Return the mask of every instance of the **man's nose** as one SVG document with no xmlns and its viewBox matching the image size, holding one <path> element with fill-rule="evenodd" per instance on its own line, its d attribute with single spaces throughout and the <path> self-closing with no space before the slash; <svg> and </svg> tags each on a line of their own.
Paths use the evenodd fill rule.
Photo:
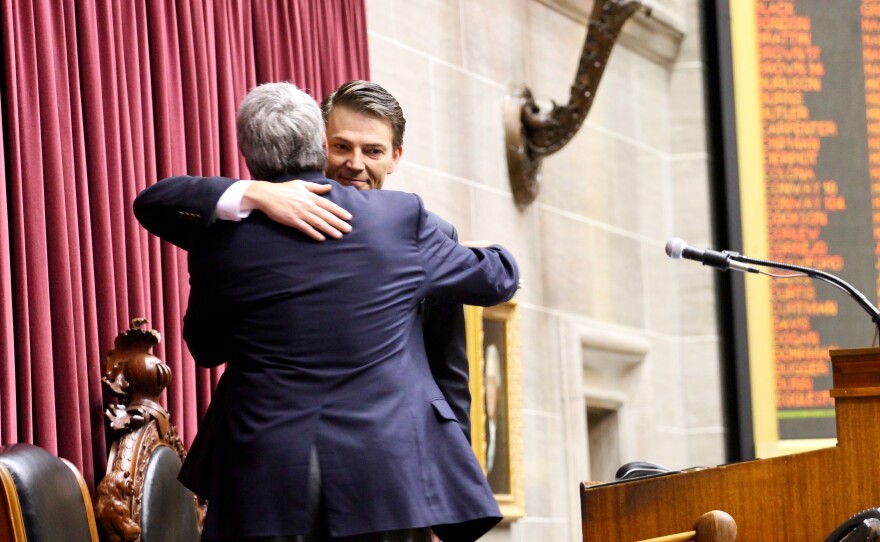
<svg viewBox="0 0 880 542">
<path fill-rule="evenodd" d="M 360 170 L 364 168 L 363 164 L 362 155 L 360 151 L 356 150 L 351 153 L 349 161 L 349 166 L 351 169 Z"/>
</svg>

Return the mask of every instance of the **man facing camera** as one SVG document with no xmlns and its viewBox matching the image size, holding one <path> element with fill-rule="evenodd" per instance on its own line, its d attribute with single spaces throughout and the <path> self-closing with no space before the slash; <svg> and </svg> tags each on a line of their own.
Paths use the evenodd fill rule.
<svg viewBox="0 0 880 542">
<path fill-rule="evenodd" d="M 197 363 L 205 368 L 228 363 L 181 472 L 180 481 L 209 502 L 203 535 L 205 540 L 242 540 L 308 541 L 338 539 L 353 542 L 429 541 L 431 527 L 444 541 L 475 541 L 501 519 L 493 494 L 449 406 L 432 377 L 424 349 L 419 317 L 419 303 L 425 296 L 439 296 L 456 302 L 488 306 L 511 299 L 517 288 L 518 272 L 514 259 L 503 247 L 464 248 L 439 231 L 415 195 L 391 191 L 359 190 L 336 183 L 320 174 L 325 165 L 323 124 L 317 103 L 290 83 L 276 83 L 255 87 L 242 102 L 237 119 L 239 147 L 252 172 L 275 183 L 296 178 L 332 187 L 326 198 L 352 213 L 351 232 L 335 242 L 320 243 L 257 212 L 239 222 L 227 221 L 188 231 L 190 298 L 184 322 L 184 337 Z M 137 198 L 147 197 L 156 184 Z"/>
<path fill-rule="evenodd" d="M 216 220 L 239 220 L 253 209 L 260 210 L 274 220 L 298 229 L 318 240 L 323 240 L 325 235 L 337 238 L 351 229 L 342 218 L 350 218 L 349 213 L 321 195 L 328 190 L 330 186 L 300 181 L 278 183 L 243 181 L 220 177 L 197 177 L 181 176 L 163 180 L 137 201 L 138 219 L 151 233 L 186 249 L 191 228 L 210 226 Z M 354 80 L 344 84 L 324 99 L 322 107 L 328 143 L 328 158 L 325 175 L 341 184 L 364 190 L 382 188 L 387 175 L 393 173 L 402 155 L 406 120 L 398 101 L 380 85 L 366 81 Z M 424 342 L 432 375 L 451 408 L 466 437 L 470 442 L 470 394 L 464 313 L 462 304 L 430 296 L 421 307 Z M 459 240 L 455 228 L 437 215 L 429 213 L 429 219 L 453 240 Z M 250 171 L 255 178 L 261 178 L 256 172 Z"/>
</svg>

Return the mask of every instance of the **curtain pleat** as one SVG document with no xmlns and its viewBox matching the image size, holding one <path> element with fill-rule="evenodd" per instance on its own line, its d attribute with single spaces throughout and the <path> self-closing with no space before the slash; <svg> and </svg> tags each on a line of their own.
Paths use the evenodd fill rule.
<svg viewBox="0 0 880 542">
<path fill-rule="evenodd" d="M 17 369 L 17 350 L 14 345 L 13 308 L 16 300 L 13 294 L 12 277 L 12 251 L 10 226 L 13 218 L 9 208 L 15 204 L 15 197 L 6 190 L 0 191 L 0 216 L 8 218 L 0 222 L 0 313 L 3 325 L 0 325 L 0 442 L 15 440 L 19 435 L 19 426 L 18 381 L 26 379 Z M 11 51 L 15 39 L 15 33 L 10 22 L 14 21 L 12 5 L 4 2 L 0 7 L 0 35 L 3 51 Z M 12 141 L 14 137 L 12 119 L 16 117 L 15 112 L 8 113 L 8 103 L 14 103 L 17 93 L 13 86 L 7 84 L 5 99 L 0 100 L 0 126 L 4 126 L 4 134 L 9 133 L 8 139 Z M 7 188 L 7 153 L 5 144 L 0 146 L 0 181 L 3 187 Z M 17 71 L 14 54 L 6 53 L 3 58 L 9 62 L 8 69 Z"/>
<path fill-rule="evenodd" d="M 0 360 L 8 360 L 4 363 L 0 363 L 0 442 L 5 442 L 8 435 L 17 436 L 17 416 L 18 410 L 16 402 L 16 369 L 14 361 L 16 356 L 13 340 L 13 327 L 9 325 L 0 325 Z M 12 322 L 13 310 L 10 232 L 8 220 L 0 220 L 0 322 Z M 9 217 L 9 207 L 5 189 L 0 194 L 0 217 Z M 2 100 L 0 100 L 0 126 L 6 126 L 6 116 Z M 6 187 L 6 167 L 0 167 L 0 185 Z M 0 145 L 0 166 L 6 163 L 4 146 Z M 7 5 L 0 14 L 1 20 L 6 18 L 8 9 Z M 6 34 L 3 34 L 3 46 L 7 47 Z"/>
<path fill-rule="evenodd" d="M 57 159 L 58 148 L 52 146 L 52 133 L 46 134 L 47 153 L 42 152 L 44 129 L 52 126 L 55 98 L 46 103 L 40 88 L 48 83 L 39 76 L 45 72 L 45 61 L 38 64 L 37 47 L 38 42 L 48 50 L 52 47 L 44 42 L 46 32 L 38 32 L 35 23 L 34 5 L 24 2 L 12 5 L 12 21 L 17 26 L 11 49 L 17 58 L 19 70 L 10 82 L 20 99 L 11 104 L 7 128 L 13 146 L 7 149 L 12 178 L 9 190 L 12 200 L 10 212 L 13 244 L 12 279 L 21 286 L 13 285 L 16 310 L 13 320 L 24 319 L 26 324 L 16 328 L 14 340 L 18 348 L 18 394 L 24 396 L 20 406 L 19 434 L 44 446 L 51 452 L 57 453 L 55 404 L 55 380 L 52 366 L 53 352 L 47 230 L 47 211 L 44 188 L 48 175 L 43 169 L 52 170 L 51 163 Z M 44 104 L 48 112 L 45 116 L 40 114 Z"/>
<path fill-rule="evenodd" d="M 73 461 L 93 486 L 105 470 L 108 440 L 103 413 L 108 396 L 101 384 L 105 359 L 115 337 L 135 317 L 146 317 L 164 338 L 154 353 L 171 367 L 173 376 L 164 400 L 185 443 L 190 444 L 222 370 L 197 370 L 182 340 L 182 318 L 188 299 L 186 253 L 147 234 L 134 219 L 130 204 L 138 192 L 161 178 L 179 174 L 249 176 L 236 144 L 235 115 L 238 104 L 250 88 L 261 82 L 288 80 L 311 92 L 317 100 L 347 79 L 369 77 L 364 0 L 190 1 L 8 0 L 0 8 L 3 74 L 0 90 L 0 121 L 4 127 L 0 164 L 0 300 L 0 443 L 30 442 Z"/>
<path fill-rule="evenodd" d="M 60 422 L 62 439 L 68 431 L 77 431 L 83 436 L 80 445 L 83 454 L 84 470 L 90 477 L 95 467 L 104 463 L 88 460 L 107 455 L 100 420 L 89 414 L 102 407 L 100 376 L 100 368 L 87 360 L 100 356 L 102 350 L 99 335 L 95 265 L 93 236 L 78 233 L 91 231 L 93 208 L 88 187 L 71 181 L 87 178 L 88 166 L 85 121 L 86 104 L 78 97 L 84 85 L 83 69 L 78 60 L 80 56 L 79 33 L 77 29 L 78 15 L 75 2 L 69 0 L 64 2 L 62 23 L 56 30 L 58 36 L 63 36 L 66 54 L 63 62 L 59 62 L 59 75 L 66 84 L 69 110 L 72 171 L 62 179 L 62 198 L 76 218 L 74 223 L 69 215 L 67 224 L 75 223 L 76 227 L 56 226 L 66 229 L 69 241 L 71 269 L 70 279 L 73 290 L 72 301 L 76 308 L 72 324 L 82 339 L 75 341 L 76 356 L 71 360 L 75 365 L 76 393 L 79 407 L 75 415 L 80 425 L 70 427 Z"/>
</svg>

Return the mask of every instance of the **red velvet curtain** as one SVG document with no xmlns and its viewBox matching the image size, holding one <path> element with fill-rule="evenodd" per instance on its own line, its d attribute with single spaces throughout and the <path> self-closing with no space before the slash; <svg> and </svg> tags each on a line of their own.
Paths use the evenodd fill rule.
<svg viewBox="0 0 880 542">
<path fill-rule="evenodd" d="M 3 130 L 0 154 L 0 249 L 0 443 L 30 442 L 73 461 L 92 483 L 102 476 L 107 457 L 101 379 L 106 353 L 132 317 L 145 316 L 164 338 L 154 352 L 173 369 L 173 381 L 166 394 L 171 418 L 186 443 L 191 443 L 217 375 L 195 368 L 181 337 L 181 322 L 189 290 L 185 254 L 141 230 L 133 216 L 130 204 L 139 190 L 161 178 L 178 174 L 249 176 L 236 147 L 234 116 L 238 104 L 248 90 L 260 82 L 290 80 L 318 99 L 347 79 L 369 77 L 364 0 L 216 0 L 205 2 L 166 0 L 111 2 L 103 0 L 5 0 L 0 10 L 3 74 L 0 83 L 0 120 Z"/>
</svg>

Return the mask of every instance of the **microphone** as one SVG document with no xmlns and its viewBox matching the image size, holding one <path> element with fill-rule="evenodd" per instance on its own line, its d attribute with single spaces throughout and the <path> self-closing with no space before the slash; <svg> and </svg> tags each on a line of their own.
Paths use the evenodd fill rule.
<svg viewBox="0 0 880 542">
<path fill-rule="evenodd" d="M 665 246 L 666 254 L 672 259 L 679 259 L 683 258 L 700 262 L 705 266 L 709 266 L 726 272 L 729 268 L 744 272 L 758 273 L 758 270 L 754 268 L 731 259 L 731 253 L 727 251 L 720 252 L 709 249 L 702 250 L 688 245 L 683 239 L 675 237 L 669 240 Z"/>
<path fill-rule="evenodd" d="M 665 248 L 668 256 L 673 259 L 679 259 L 684 258 L 700 262 L 704 265 L 716 268 L 723 271 L 734 269 L 745 272 L 767 274 L 747 264 L 793 271 L 803 276 L 821 280 L 837 287 L 846 292 L 854 300 L 870 315 L 880 334 L 880 312 L 861 292 L 845 281 L 834 275 L 815 269 L 789 264 L 747 257 L 736 252 L 726 251 L 719 252 L 709 249 L 702 250 L 690 246 L 683 240 L 679 238 L 672 238 L 667 243 Z"/>
</svg>

